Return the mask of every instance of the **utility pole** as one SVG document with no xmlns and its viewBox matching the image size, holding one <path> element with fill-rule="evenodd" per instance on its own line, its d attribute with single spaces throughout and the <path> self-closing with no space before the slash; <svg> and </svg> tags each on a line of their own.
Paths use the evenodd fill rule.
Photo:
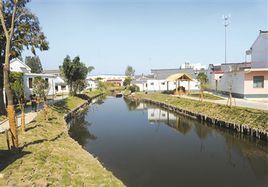
<svg viewBox="0 0 268 187">
<path fill-rule="evenodd" d="M 227 16 L 223 15 L 222 17 L 224 21 L 225 33 L 225 65 L 227 62 L 227 28 L 230 24 L 230 20 L 231 16 L 230 14 Z"/>
</svg>

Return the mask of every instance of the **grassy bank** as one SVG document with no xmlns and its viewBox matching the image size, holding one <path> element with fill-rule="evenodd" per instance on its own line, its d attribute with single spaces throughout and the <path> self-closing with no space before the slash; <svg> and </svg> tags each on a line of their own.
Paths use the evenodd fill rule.
<svg viewBox="0 0 268 187">
<path fill-rule="evenodd" d="M 6 151 L 6 144 L 5 135 L 1 134 L 0 137 L 0 159 L 1 165 L 0 186 L 46 186 L 50 185 L 55 186 L 123 186 L 122 182 L 115 178 L 112 173 L 106 170 L 99 162 L 99 161 L 83 149 L 79 144 L 69 137 L 67 127 L 63 118 L 64 113 L 73 109 L 79 105 L 85 102 L 85 100 L 75 97 L 68 97 L 49 109 L 49 121 L 45 123 L 43 112 L 39 113 L 37 117 L 34 121 L 27 125 L 27 131 L 24 133 L 19 132 L 20 147 L 20 151 Z"/>
<path fill-rule="evenodd" d="M 248 127 L 258 128 L 263 130 L 268 131 L 268 112 L 260 110 L 241 107 L 234 107 L 230 108 L 225 105 L 221 105 L 208 102 L 203 102 L 182 98 L 178 98 L 168 95 L 161 94 L 155 93 L 151 94 L 137 93 L 136 92 L 135 97 L 140 98 L 146 98 L 155 101 L 163 102 L 177 107 L 197 113 L 200 113 L 210 117 L 220 119 L 224 121 L 233 123 L 238 124 L 242 124 L 250 126 Z"/>
<path fill-rule="evenodd" d="M 94 90 L 90 91 L 85 91 L 84 94 L 85 94 L 89 97 L 93 97 L 100 94 L 104 93 L 104 91 L 98 90 Z"/>
<path fill-rule="evenodd" d="M 204 93 L 204 99 L 215 100 L 222 100 L 222 98 L 218 96 L 212 94 L 206 93 Z M 200 93 L 193 93 L 187 96 L 191 97 L 200 98 Z"/>
</svg>

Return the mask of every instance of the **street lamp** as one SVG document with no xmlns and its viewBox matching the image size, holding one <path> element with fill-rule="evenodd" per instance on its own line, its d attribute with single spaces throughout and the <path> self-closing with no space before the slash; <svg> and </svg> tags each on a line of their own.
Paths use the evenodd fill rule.
<svg viewBox="0 0 268 187">
<path fill-rule="evenodd" d="M 227 28 L 230 24 L 230 20 L 231 16 L 230 14 L 227 16 L 223 15 L 222 18 L 224 20 L 225 34 L 225 65 L 227 62 Z"/>
</svg>

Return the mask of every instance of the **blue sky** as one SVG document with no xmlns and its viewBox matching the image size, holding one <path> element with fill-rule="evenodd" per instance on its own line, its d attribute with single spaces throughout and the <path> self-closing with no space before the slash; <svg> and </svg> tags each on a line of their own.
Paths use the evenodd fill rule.
<svg viewBox="0 0 268 187">
<path fill-rule="evenodd" d="M 131 65 L 135 68 L 137 73 L 149 73 L 151 68 L 176 68 L 186 61 L 193 63 L 200 63 L 204 64 L 217 63 L 222 63 L 224 60 L 224 30 L 222 18 L 222 14 L 232 14 L 231 23 L 228 33 L 228 61 L 235 62 L 240 62 L 244 60 L 244 51 L 249 48 L 256 38 L 258 34 L 259 30 L 268 30 L 268 0 L 157 0 L 32 0 L 29 6 L 34 13 L 39 17 L 40 23 L 50 43 L 50 50 L 46 52 L 38 52 L 45 69 L 53 69 L 58 67 L 62 62 L 64 57 L 68 54 L 72 57 L 79 55 L 85 64 L 96 67 L 93 74 L 106 73 L 110 73 L 123 74 L 127 65 Z"/>
</svg>

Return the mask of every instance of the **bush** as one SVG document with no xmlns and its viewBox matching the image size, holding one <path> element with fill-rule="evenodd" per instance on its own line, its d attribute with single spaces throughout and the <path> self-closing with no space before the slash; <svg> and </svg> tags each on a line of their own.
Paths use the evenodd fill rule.
<svg viewBox="0 0 268 187">
<path fill-rule="evenodd" d="M 135 92 L 139 92 L 139 87 L 135 85 L 131 85 L 131 87 L 130 85 L 128 89 L 132 92 L 131 93 Z"/>
</svg>

